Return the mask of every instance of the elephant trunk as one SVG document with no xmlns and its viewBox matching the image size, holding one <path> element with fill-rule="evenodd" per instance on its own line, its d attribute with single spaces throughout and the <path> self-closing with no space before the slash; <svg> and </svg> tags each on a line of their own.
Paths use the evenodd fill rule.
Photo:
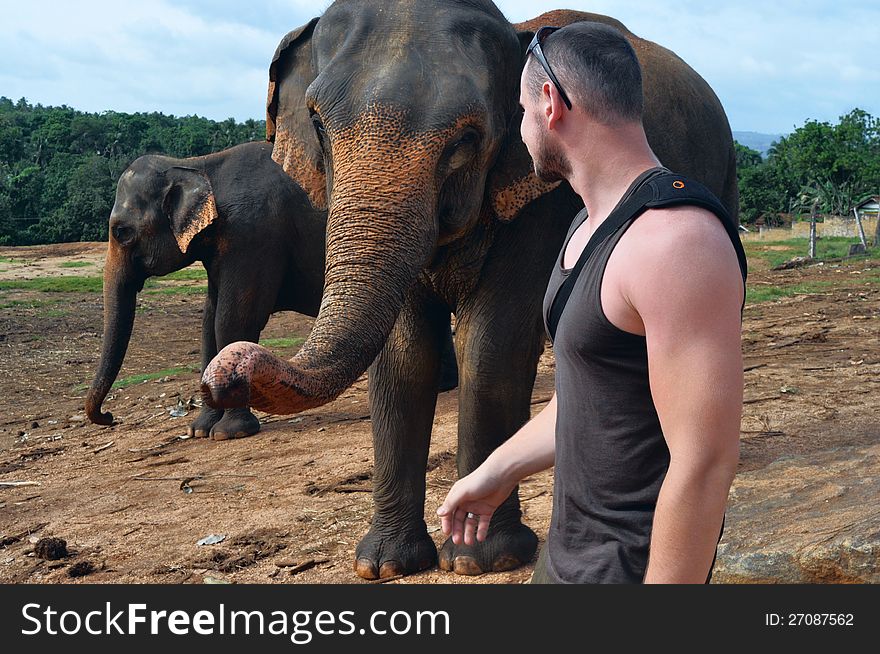
<svg viewBox="0 0 880 654">
<path fill-rule="evenodd" d="M 133 327 L 137 293 L 141 284 L 127 271 L 126 258 L 118 245 L 111 240 L 105 265 L 103 285 L 104 311 L 104 324 L 101 356 L 97 372 L 87 395 L 85 409 L 89 420 L 95 424 L 112 425 L 113 417 L 111 413 L 102 413 L 101 407 L 117 376 L 126 353 Z"/>
<path fill-rule="evenodd" d="M 345 152 L 344 141 L 334 143 L 335 181 L 327 227 L 327 258 L 324 293 L 319 314 L 307 342 L 289 362 L 275 357 L 264 348 L 251 343 L 235 343 L 225 347 L 204 371 L 202 387 L 205 402 L 220 409 L 248 405 L 277 415 L 294 413 L 331 402 L 362 375 L 384 346 L 405 301 L 406 294 L 429 259 L 437 243 L 436 190 L 431 162 L 397 155 L 377 158 L 375 149 L 360 139 Z"/>
</svg>

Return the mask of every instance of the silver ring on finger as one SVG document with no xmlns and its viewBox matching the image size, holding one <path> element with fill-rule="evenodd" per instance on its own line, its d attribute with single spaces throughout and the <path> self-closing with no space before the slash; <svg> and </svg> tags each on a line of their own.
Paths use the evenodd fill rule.
<svg viewBox="0 0 880 654">
<path fill-rule="evenodd" d="M 471 512 L 467 512 L 466 518 L 469 519 L 478 519 L 479 517 L 478 515 Z"/>
</svg>

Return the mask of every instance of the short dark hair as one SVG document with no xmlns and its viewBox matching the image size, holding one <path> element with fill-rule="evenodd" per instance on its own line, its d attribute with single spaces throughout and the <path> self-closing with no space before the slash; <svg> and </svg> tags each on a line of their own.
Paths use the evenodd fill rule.
<svg viewBox="0 0 880 654">
<path fill-rule="evenodd" d="M 633 47 L 620 31 L 608 25 L 590 22 L 577 22 L 551 33 L 542 41 L 542 49 L 553 71 L 573 103 L 581 107 L 596 120 L 604 124 L 641 120 L 643 111 L 643 97 L 641 68 Z M 528 86 L 535 97 L 540 95 L 543 84 L 550 79 L 537 61 L 526 61 Z"/>
</svg>

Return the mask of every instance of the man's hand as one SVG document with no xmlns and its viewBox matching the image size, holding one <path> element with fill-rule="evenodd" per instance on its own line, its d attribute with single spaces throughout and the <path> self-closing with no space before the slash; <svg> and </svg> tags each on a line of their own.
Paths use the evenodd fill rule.
<svg viewBox="0 0 880 654">
<path fill-rule="evenodd" d="M 451 533 L 454 544 L 460 544 L 463 540 L 466 545 L 473 545 L 476 540 L 481 542 L 485 540 L 493 513 L 508 497 L 515 487 L 518 480 L 507 480 L 495 470 L 491 461 L 487 461 L 473 472 L 455 483 L 437 512 L 441 519 L 442 532 L 448 537 Z"/>
<path fill-rule="evenodd" d="M 490 455 L 481 466 L 455 483 L 437 512 L 440 517 L 443 534 L 452 536 L 453 543 L 472 545 L 477 541 L 483 542 L 487 536 L 491 518 L 495 511 L 510 495 L 521 479 L 553 466 L 555 450 L 555 430 L 557 401 L 555 393 L 544 409 Z"/>
</svg>

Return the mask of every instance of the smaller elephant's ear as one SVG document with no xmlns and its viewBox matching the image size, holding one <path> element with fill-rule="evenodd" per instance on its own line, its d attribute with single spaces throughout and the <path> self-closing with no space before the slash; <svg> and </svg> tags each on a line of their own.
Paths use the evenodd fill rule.
<svg viewBox="0 0 880 654">
<path fill-rule="evenodd" d="M 213 189 L 209 180 L 203 172 L 192 168 L 174 166 L 166 172 L 167 185 L 163 205 L 163 211 L 169 220 L 172 232 L 182 253 L 186 253 L 193 238 L 216 220 L 218 216 Z"/>
</svg>

